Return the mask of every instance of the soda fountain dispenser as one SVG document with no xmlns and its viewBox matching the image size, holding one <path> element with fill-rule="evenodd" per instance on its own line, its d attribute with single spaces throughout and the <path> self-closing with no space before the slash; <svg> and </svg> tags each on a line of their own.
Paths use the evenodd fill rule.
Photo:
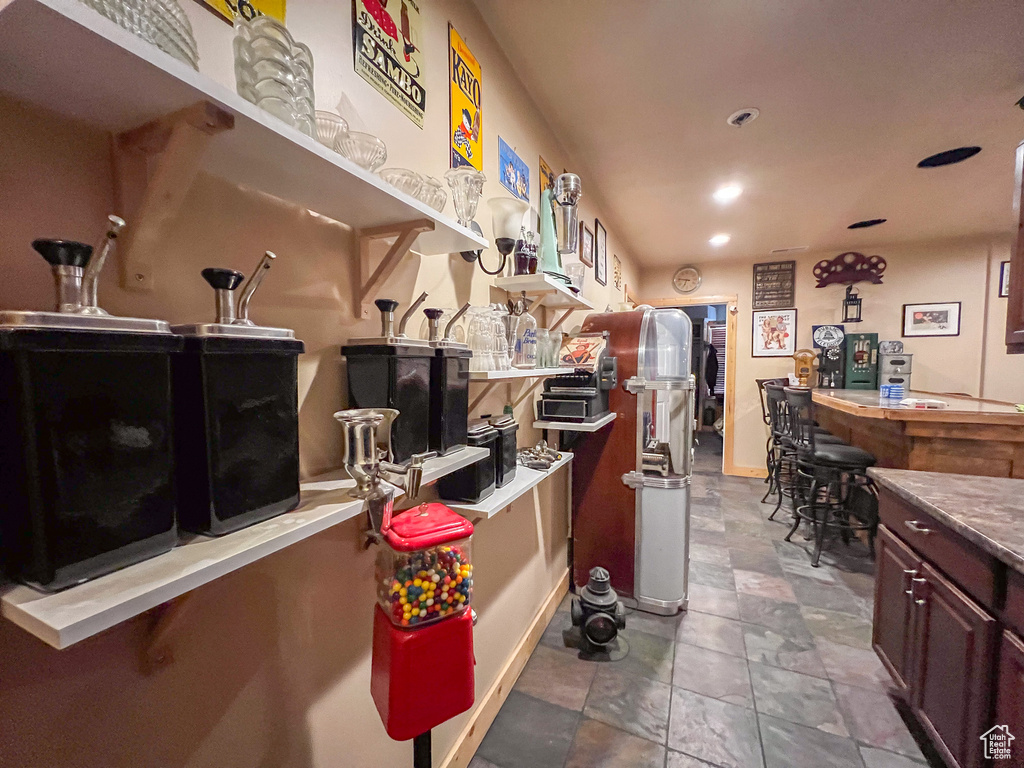
<svg viewBox="0 0 1024 768">
<path fill-rule="evenodd" d="M 0 565 L 9 577 L 47 590 L 58 590 L 171 550 L 177 542 L 172 434 L 171 362 L 183 343 L 165 321 L 111 316 L 96 305 L 96 278 L 124 223 L 111 216 L 97 251 L 87 244 L 62 240 L 36 240 L 32 245 L 51 265 L 58 291 L 55 311 L 0 311 L 0 489 Z"/>
<path fill-rule="evenodd" d="M 583 326 L 583 333 L 608 332 L 609 353 L 617 358 L 618 380 L 623 383 L 609 392 L 609 408 L 618 416 L 606 429 L 587 435 L 576 445 L 573 475 L 573 574 L 575 584 L 586 584 L 591 569 L 600 565 L 609 571 L 613 588 L 621 595 L 633 598 L 639 609 L 669 616 L 687 607 L 689 509 L 694 421 L 694 380 L 690 372 L 692 325 L 686 314 L 677 309 L 643 309 L 632 312 L 589 315 Z"/>
</svg>

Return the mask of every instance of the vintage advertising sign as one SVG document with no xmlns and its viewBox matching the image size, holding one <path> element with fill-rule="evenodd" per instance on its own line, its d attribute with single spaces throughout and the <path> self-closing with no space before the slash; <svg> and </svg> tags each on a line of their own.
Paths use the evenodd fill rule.
<svg viewBox="0 0 1024 768">
<path fill-rule="evenodd" d="M 501 184 L 521 200 L 529 202 L 529 169 L 527 165 L 509 146 L 499 135 L 499 179 Z"/>
<path fill-rule="evenodd" d="M 762 263 L 753 265 L 753 299 L 752 306 L 753 310 L 768 309 L 779 309 L 793 307 L 795 302 L 795 261 L 785 261 L 783 262 Z"/>
<path fill-rule="evenodd" d="M 479 171 L 483 170 L 483 144 L 481 132 L 482 111 L 481 104 L 481 68 L 479 63 L 454 27 L 449 23 L 450 120 L 451 167 L 470 166 Z"/>
<path fill-rule="evenodd" d="M 542 156 L 539 156 L 539 178 L 540 190 L 542 193 L 544 189 L 554 189 L 555 177 L 554 172 Z"/>
<path fill-rule="evenodd" d="M 418 126 L 422 128 L 427 97 L 423 85 L 423 53 L 421 49 L 421 17 L 416 0 L 353 0 L 353 49 L 355 70 L 413 121 Z"/>
<path fill-rule="evenodd" d="M 285 20 L 286 0 L 196 0 L 202 5 L 228 23 L 232 23 L 237 14 L 247 20 L 251 20 L 259 15 L 269 16 L 283 23 Z"/>
</svg>

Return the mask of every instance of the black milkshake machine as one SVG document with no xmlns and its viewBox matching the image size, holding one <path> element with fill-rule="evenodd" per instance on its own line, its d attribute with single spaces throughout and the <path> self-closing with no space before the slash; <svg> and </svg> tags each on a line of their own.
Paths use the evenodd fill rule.
<svg viewBox="0 0 1024 768">
<path fill-rule="evenodd" d="M 58 295 L 54 311 L 0 311 L 0 564 L 9 577 L 47 590 L 59 590 L 173 549 L 176 538 L 171 376 L 172 360 L 183 344 L 165 321 L 111 316 L 97 305 L 98 276 L 125 222 L 111 216 L 98 249 L 76 241 L 36 240 L 32 245 L 52 267 Z"/>
<path fill-rule="evenodd" d="M 249 318 L 249 303 L 277 256 L 266 251 L 235 305 L 233 293 L 245 276 L 236 270 L 211 268 L 202 270 L 202 278 L 215 290 L 216 316 L 214 322 L 177 326 L 172 329 L 185 337 L 183 354 L 176 357 L 174 368 L 175 443 L 178 475 L 178 510 L 180 527 L 191 532 L 218 535 L 232 532 L 296 508 L 299 503 L 299 465 L 297 360 L 304 347 L 291 330 L 255 325 Z"/>
</svg>

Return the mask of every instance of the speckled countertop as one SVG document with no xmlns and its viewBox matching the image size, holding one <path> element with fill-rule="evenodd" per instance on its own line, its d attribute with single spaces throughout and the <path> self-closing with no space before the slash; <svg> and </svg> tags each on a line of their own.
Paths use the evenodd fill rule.
<svg viewBox="0 0 1024 768">
<path fill-rule="evenodd" d="M 911 504 L 929 513 L 971 542 L 1016 570 L 1024 574 L 1024 479 L 999 478 L 895 469 L 871 468 L 868 473 L 880 485 L 890 490 Z"/>
</svg>

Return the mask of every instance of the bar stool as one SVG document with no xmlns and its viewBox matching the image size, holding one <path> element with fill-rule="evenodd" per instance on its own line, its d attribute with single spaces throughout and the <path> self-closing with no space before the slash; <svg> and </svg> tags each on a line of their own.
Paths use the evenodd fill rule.
<svg viewBox="0 0 1024 768">
<path fill-rule="evenodd" d="M 792 434 L 791 443 L 795 452 L 795 476 L 791 490 L 795 515 L 794 524 L 784 540 L 789 541 L 804 519 L 812 525 L 816 541 L 811 565 L 817 568 L 828 530 L 837 530 L 847 544 L 852 533 L 861 530 L 868 532 L 870 554 L 874 558 L 874 540 L 878 525 L 877 500 L 873 483 L 865 471 L 877 461 L 873 455 L 859 448 L 841 443 L 825 442 L 814 423 L 814 407 L 811 389 L 786 387 L 784 392 Z"/>
<path fill-rule="evenodd" d="M 794 485 L 797 479 L 796 469 L 797 447 L 785 392 L 786 388 L 783 382 L 788 383 L 788 378 L 774 380 L 769 380 L 764 384 L 764 388 L 770 423 L 771 437 L 771 485 L 777 497 L 777 504 L 768 519 L 772 520 L 781 508 L 785 497 L 793 500 L 795 514 Z M 846 445 L 841 439 L 829 433 L 824 428 L 814 425 L 817 440 L 822 444 Z"/>
<path fill-rule="evenodd" d="M 788 382 L 788 378 L 769 378 L 765 379 L 755 379 L 759 392 L 762 415 L 762 419 L 765 425 L 769 427 L 769 432 L 766 442 L 766 463 L 767 475 L 764 481 L 769 485 L 761 501 L 762 504 L 772 495 L 777 492 L 775 481 L 775 437 L 772 430 L 772 421 L 767 402 L 766 388 L 767 384 L 782 386 Z"/>
</svg>

